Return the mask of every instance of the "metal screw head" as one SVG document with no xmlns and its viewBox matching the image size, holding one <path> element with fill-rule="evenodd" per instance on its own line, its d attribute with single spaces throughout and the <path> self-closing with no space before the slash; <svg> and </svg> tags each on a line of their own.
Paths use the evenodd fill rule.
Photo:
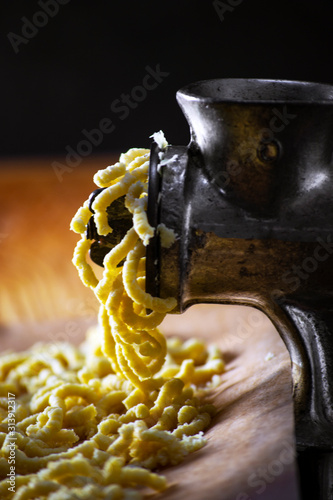
<svg viewBox="0 0 333 500">
<path fill-rule="evenodd" d="M 277 140 L 275 139 L 262 139 L 258 147 L 257 152 L 258 157 L 261 161 L 270 163 L 275 161 L 279 158 L 280 152 L 280 146 Z"/>
</svg>

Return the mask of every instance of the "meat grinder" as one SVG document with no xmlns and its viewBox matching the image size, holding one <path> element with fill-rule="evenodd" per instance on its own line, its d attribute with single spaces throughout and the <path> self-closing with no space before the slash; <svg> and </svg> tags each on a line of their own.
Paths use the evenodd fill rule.
<svg viewBox="0 0 333 500">
<path fill-rule="evenodd" d="M 197 303 L 247 304 L 263 311 L 276 327 L 290 354 L 296 437 L 303 498 L 333 499 L 333 201 L 333 85 L 305 82 L 241 79 L 218 79 L 193 83 L 177 92 L 177 100 L 189 124 L 191 136 L 189 146 L 169 146 L 163 153 L 156 143 L 152 145 L 148 197 L 148 215 L 150 223 L 155 227 L 162 223 L 176 233 L 177 239 L 170 248 L 163 248 L 157 235 L 147 248 L 147 290 L 160 297 L 177 296 L 178 313 Z"/>
<path fill-rule="evenodd" d="M 163 247 L 158 232 L 147 246 L 146 290 L 157 297 L 177 297 L 177 306 L 173 312 L 181 313 L 195 303 L 235 304 L 252 306 L 264 312 L 276 327 L 290 354 L 297 449 L 303 499 L 333 500 L 333 196 L 333 85 L 280 80 L 236 79 L 217 79 L 193 83 L 177 92 L 177 100 L 189 124 L 191 137 L 188 146 L 169 146 L 164 150 L 155 141 L 151 148 L 148 194 L 148 220 L 153 227 L 163 224 L 178 236 L 169 248 Z M 106 247 L 96 231 L 87 236 L 96 240 L 92 245 L 90 257 L 101 266 L 104 255 L 131 223 L 117 208 L 108 207 L 109 221 L 114 230 Z"/>
</svg>

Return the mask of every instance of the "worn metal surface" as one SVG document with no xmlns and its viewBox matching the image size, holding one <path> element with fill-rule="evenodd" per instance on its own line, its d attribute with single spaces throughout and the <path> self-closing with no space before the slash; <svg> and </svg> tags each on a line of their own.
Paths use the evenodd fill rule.
<svg viewBox="0 0 333 500">
<path fill-rule="evenodd" d="M 147 252 L 148 262 L 154 255 L 154 267 L 147 267 L 147 290 L 164 297 L 172 295 L 178 298 L 177 312 L 181 312 L 191 305 L 200 302 L 230 303 L 251 305 L 265 312 L 277 328 L 290 353 L 298 450 L 305 453 L 300 461 L 304 479 L 309 476 L 308 453 L 318 465 L 312 492 L 306 484 L 307 495 L 312 498 L 333 498 L 332 461 L 329 454 L 319 461 L 316 457 L 333 449 L 333 200 L 332 192 L 333 108 L 333 86 L 300 82 L 256 80 L 227 80 L 197 82 L 178 92 L 177 98 L 191 128 L 191 141 L 188 147 L 170 147 L 166 150 L 160 178 L 156 173 L 158 161 L 156 150 L 152 156 L 149 187 L 150 199 L 148 214 L 151 221 L 163 223 L 177 233 L 178 239 L 170 249 L 161 248 L 156 238 Z"/>
</svg>

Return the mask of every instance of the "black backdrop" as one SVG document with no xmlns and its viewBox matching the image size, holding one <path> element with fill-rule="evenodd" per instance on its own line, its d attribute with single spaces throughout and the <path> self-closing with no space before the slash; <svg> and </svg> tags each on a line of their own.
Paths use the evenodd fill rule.
<svg viewBox="0 0 333 500">
<path fill-rule="evenodd" d="M 162 2 L 153 1 L 71 0 L 15 0 L 7 3 L 2 0 L 0 21 L 2 37 L 1 50 L 1 122 L 0 153 L 1 157 L 17 155 L 65 155 L 69 147 L 74 150 L 92 129 L 101 128 L 104 132 L 90 136 L 93 154 L 123 150 L 133 146 L 149 146 L 151 133 L 162 128 L 171 144 L 187 144 L 189 137 L 188 127 L 175 100 L 176 91 L 188 83 L 207 78 L 238 77 L 306 80 L 333 83 L 333 0 L 170 0 Z"/>
</svg>

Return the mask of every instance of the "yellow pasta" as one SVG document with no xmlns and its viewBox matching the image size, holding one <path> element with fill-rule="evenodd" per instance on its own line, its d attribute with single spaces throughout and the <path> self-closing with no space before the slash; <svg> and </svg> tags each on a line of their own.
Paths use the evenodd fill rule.
<svg viewBox="0 0 333 500">
<path fill-rule="evenodd" d="M 80 207 L 75 216 L 72 220 L 70 228 L 75 232 L 81 234 L 85 232 L 87 224 L 90 218 L 92 213 L 91 212 L 88 205 L 88 201 L 86 201 L 82 207 Z"/>
<path fill-rule="evenodd" d="M 73 262 L 84 285 L 92 289 L 100 304 L 98 325 L 88 330 L 85 341 L 77 347 L 67 343 L 37 344 L 24 353 L 5 353 L 0 358 L 0 498 L 18 500 L 80 500 L 89 499 L 138 500 L 142 497 L 137 487 L 145 486 L 160 492 L 167 487 L 164 477 L 153 472 L 158 467 L 178 464 L 189 453 L 201 448 L 206 443 L 202 433 L 210 423 L 215 410 L 212 405 L 201 403 L 198 393 L 209 389 L 209 383 L 225 369 L 219 350 L 194 339 L 185 342 L 175 338 L 166 340 L 158 328 L 164 317 L 177 304 L 174 298 L 160 299 L 145 292 L 145 248 L 156 231 L 148 223 L 146 214 L 149 150 L 133 148 L 120 156 L 118 163 L 96 173 L 94 179 L 97 186 L 105 188 L 95 199 L 90 211 L 88 201 L 79 209 L 70 227 L 81 236 L 74 252 Z M 92 242 L 86 235 L 86 226 L 93 216 L 99 235 L 111 233 L 106 210 L 113 201 L 125 195 L 124 205 L 132 215 L 133 226 L 119 243 L 105 256 L 103 276 L 99 281 L 86 257 Z M 175 235 L 164 227 L 155 229 L 165 233 L 165 246 L 172 245 Z M 14 412 L 9 410 L 7 394 L 12 394 Z M 164 148 L 168 144 L 160 131 L 158 137 Z M 15 479 L 12 475 L 11 458 L 15 465 Z"/>
</svg>

